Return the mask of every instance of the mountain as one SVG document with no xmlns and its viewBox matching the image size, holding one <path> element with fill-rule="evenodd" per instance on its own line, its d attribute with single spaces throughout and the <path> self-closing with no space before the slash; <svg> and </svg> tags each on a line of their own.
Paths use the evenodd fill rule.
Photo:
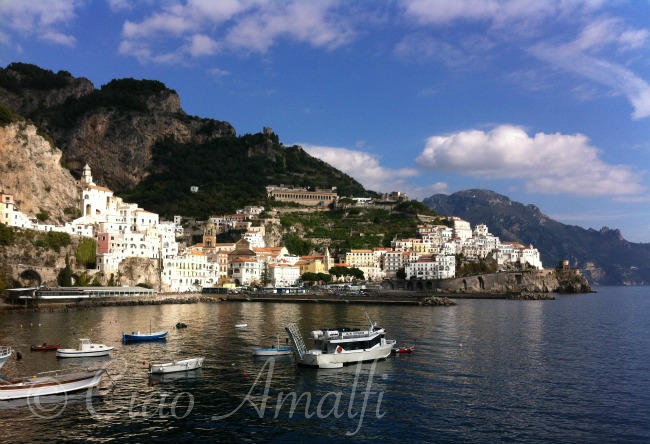
<svg viewBox="0 0 650 444">
<path fill-rule="evenodd" d="M 74 77 L 67 71 L 52 72 L 31 64 L 13 63 L 0 70 L 0 104 L 30 121 L 63 152 L 62 164 L 78 179 L 86 163 L 91 167 L 95 182 L 111 189 L 127 200 L 169 218 L 176 214 L 203 219 L 213 214 L 231 212 L 243 205 L 263 201 L 266 196 L 265 186 L 271 184 L 310 187 L 337 187 L 340 194 L 373 195 L 357 181 L 307 153 L 300 146 L 285 147 L 271 130 L 258 134 L 238 136 L 233 126 L 226 122 L 187 115 L 181 108 L 178 94 L 156 80 L 115 79 L 98 89 L 87 79 Z M 198 194 L 189 191 L 194 185 L 199 188 Z"/>
<path fill-rule="evenodd" d="M 503 241 L 516 241 L 526 245 L 531 244 L 540 251 L 542 261 L 545 267 L 554 267 L 560 260 L 567 259 L 572 267 L 579 268 L 592 284 L 607 285 L 650 285 L 650 244 L 633 243 L 626 241 L 618 230 L 605 227 L 598 231 L 560 223 L 543 214 L 538 207 L 514 202 L 507 197 L 488 190 L 472 189 L 448 195 L 438 194 L 424 199 L 422 203 L 441 215 L 455 215 L 473 224 L 485 223 L 491 232 Z"/>
</svg>

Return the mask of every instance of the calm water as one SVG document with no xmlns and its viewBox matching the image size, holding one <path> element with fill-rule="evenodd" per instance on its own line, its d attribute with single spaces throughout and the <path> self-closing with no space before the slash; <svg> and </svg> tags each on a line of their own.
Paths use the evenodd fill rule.
<svg viewBox="0 0 650 444">
<path fill-rule="evenodd" d="M 397 307 L 312 304 L 226 303 L 107 308 L 78 312 L 0 314 L 0 345 L 10 345 L 22 352 L 23 360 L 10 359 L 0 372 L 5 377 L 80 365 L 106 365 L 116 376 L 117 386 L 109 396 L 88 400 L 82 396 L 62 402 L 36 405 L 0 405 L 1 442 L 211 442 L 268 441 L 324 443 L 350 441 L 417 442 L 650 442 L 650 288 L 605 287 L 590 295 L 560 296 L 554 301 L 459 300 L 456 307 Z M 277 334 L 284 344 L 284 325 L 297 321 L 303 334 L 323 326 L 365 326 L 364 310 L 402 345 L 416 345 L 415 354 L 395 356 L 377 363 L 332 370 L 295 368 L 293 357 L 280 357 L 271 361 L 251 357 L 252 348 L 274 344 Z M 110 359 L 58 360 L 53 352 L 29 352 L 29 345 L 47 342 L 74 348 L 78 336 L 117 346 Z M 148 380 L 147 363 L 197 355 L 206 356 L 204 369 L 169 380 Z M 155 329 L 172 327 L 181 320 L 190 326 L 185 330 L 172 330 L 167 342 L 123 345 L 119 340 L 122 331 L 148 330 L 150 321 Z M 235 329 L 235 323 L 247 322 L 247 329 Z"/>
</svg>

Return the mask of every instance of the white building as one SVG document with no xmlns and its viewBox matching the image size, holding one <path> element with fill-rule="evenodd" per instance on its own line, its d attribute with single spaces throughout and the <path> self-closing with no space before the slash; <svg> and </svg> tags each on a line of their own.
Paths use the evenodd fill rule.
<svg viewBox="0 0 650 444">
<path fill-rule="evenodd" d="M 233 282 L 240 286 L 256 285 L 261 284 L 263 270 L 266 265 L 254 257 L 240 257 L 231 260 L 228 264 L 228 278 Z"/>
<path fill-rule="evenodd" d="M 300 281 L 301 277 L 300 272 L 300 266 L 294 264 L 284 263 L 275 263 L 268 265 L 270 285 L 274 287 L 288 287 L 297 285 Z"/>
<path fill-rule="evenodd" d="M 413 277 L 417 279 L 443 279 L 455 277 L 455 256 L 435 255 L 430 256 L 421 256 L 418 259 L 407 264 L 405 268 L 407 279 Z"/>
</svg>

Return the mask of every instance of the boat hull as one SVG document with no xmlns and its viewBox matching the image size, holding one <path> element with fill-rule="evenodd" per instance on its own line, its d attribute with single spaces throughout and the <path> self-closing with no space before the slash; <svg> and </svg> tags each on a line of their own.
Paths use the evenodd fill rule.
<svg viewBox="0 0 650 444">
<path fill-rule="evenodd" d="M 275 356 L 290 355 L 294 350 L 290 347 L 280 347 L 278 348 L 269 348 L 253 349 L 253 356 Z"/>
<path fill-rule="evenodd" d="M 2 346 L 4 347 L 0 347 L 0 368 L 3 368 L 2 367 L 12 354 L 14 350 L 10 347 Z"/>
<path fill-rule="evenodd" d="M 168 334 L 168 331 L 161 331 L 159 332 L 144 334 L 137 333 L 129 334 L 123 333 L 122 340 L 125 342 L 150 341 L 165 340 Z"/>
<path fill-rule="evenodd" d="M 72 358 L 95 357 L 107 356 L 115 347 L 106 347 L 106 346 L 101 349 L 93 350 L 64 349 L 60 349 L 56 351 L 56 356 L 60 358 Z"/>
<path fill-rule="evenodd" d="M 82 372 L 64 375 L 29 378 L 19 382 L 0 384 L 0 401 L 70 393 L 97 387 L 100 383 L 106 370 L 100 370 L 95 372 Z"/>
<path fill-rule="evenodd" d="M 39 345 L 41 346 L 32 345 L 31 348 L 32 351 L 50 351 L 57 350 L 60 348 L 60 344 L 55 344 L 51 345 Z"/>
<path fill-rule="evenodd" d="M 396 341 L 386 341 L 385 345 L 378 345 L 370 349 L 362 350 L 357 350 L 343 351 L 339 353 L 323 353 L 318 350 L 309 350 L 302 354 L 302 356 L 297 356 L 297 363 L 302 366 L 322 368 L 339 368 L 345 365 L 349 365 L 356 364 L 360 362 L 366 362 L 384 359 L 390 356 L 392 349 Z"/>
<path fill-rule="evenodd" d="M 199 358 L 194 358 L 178 361 L 174 361 L 170 363 L 154 364 L 150 364 L 149 374 L 165 374 L 189 371 L 197 369 L 202 368 L 204 359 L 203 356 Z"/>
</svg>

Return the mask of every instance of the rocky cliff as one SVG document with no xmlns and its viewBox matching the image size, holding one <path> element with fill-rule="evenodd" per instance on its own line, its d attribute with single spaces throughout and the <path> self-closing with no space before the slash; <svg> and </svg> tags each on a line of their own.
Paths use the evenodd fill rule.
<svg viewBox="0 0 650 444">
<path fill-rule="evenodd" d="M 57 141 L 58 146 L 65 152 L 66 166 L 76 175 L 80 175 L 86 163 L 90 165 L 96 182 L 107 186 L 116 192 L 129 190 L 146 178 L 153 170 L 153 148 L 159 141 L 172 140 L 179 144 L 198 143 L 205 143 L 221 137 L 235 135 L 235 130 L 230 124 L 186 115 L 180 107 L 180 99 L 175 91 L 162 87 L 158 90 L 137 94 L 140 106 L 135 106 L 131 109 L 111 103 L 107 106 L 93 106 L 75 116 L 67 125 L 61 125 L 56 113 L 70 107 L 70 102 L 63 106 L 31 114 L 34 121 Z M 84 101 L 100 100 L 93 98 L 103 93 L 98 92 Z"/>
<path fill-rule="evenodd" d="M 60 163 L 63 153 L 52 145 L 51 141 L 40 135 L 36 127 L 24 121 L 18 121 L 0 128 L 0 189 L 6 193 L 13 194 L 16 206 L 26 215 L 34 217 L 39 213 L 43 216 L 49 214 L 49 223 L 62 224 L 71 218 L 64 213 L 66 208 L 77 208 L 79 196 L 75 180 L 68 170 L 62 167 Z"/>
</svg>

